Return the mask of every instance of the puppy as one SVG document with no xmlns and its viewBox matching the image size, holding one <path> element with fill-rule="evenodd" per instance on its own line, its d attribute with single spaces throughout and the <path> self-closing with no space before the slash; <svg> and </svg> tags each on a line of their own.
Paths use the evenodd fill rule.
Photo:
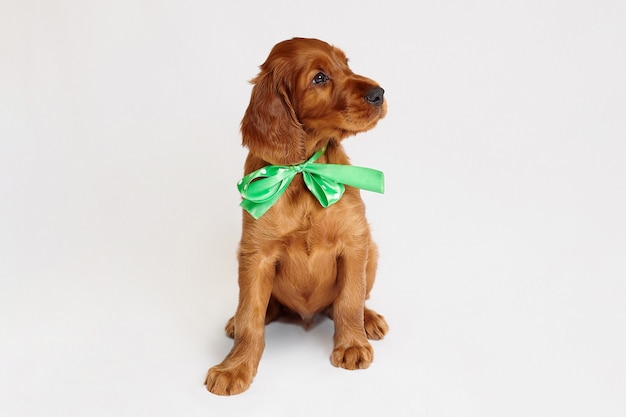
<svg viewBox="0 0 626 417">
<path fill-rule="evenodd" d="M 253 82 L 251 99 L 241 124 L 242 142 L 249 150 L 243 174 L 254 177 L 245 185 L 239 184 L 243 196 L 247 187 L 255 188 L 255 179 L 267 174 L 267 168 L 273 166 L 277 176 L 295 167 L 292 178 L 271 182 L 268 190 L 259 191 L 262 199 L 280 187 L 282 193 L 271 202 L 271 206 L 255 211 L 257 202 L 241 202 L 244 208 L 241 240 L 238 253 L 240 290 L 237 310 L 226 326 L 227 335 L 234 338 L 234 346 L 222 363 L 209 369 L 205 382 L 207 389 L 214 394 L 229 395 L 241 393 L 249 387 L 256 372 L 264 347 L 264 326 L 284 315 L 298 315 L 308 324 L 317 313 L 325 314 L 335 322 L 334 347 L 330 358 L 332 365 L 350 370 L 367 368 L 373 360 L 373 349 L 368 339 L 382 339 L 389 329 L 384 317 L 364 306 L 375 281 L 378 252 L 371 235 L 358 185 L 337 185 L 331 202 L 316 197 L 303 167 L 329 165 L 340 170 L 351 165 L 341 143 L 344 138 L 372 129 L 385 115 L 387 107 L 383 90 L 375 81 L 352 72 L 343 51 L 317 39 L 295 38 L 276 44 Z M 326 173 L 318 177 L 324 181 Z"/>
</svg>

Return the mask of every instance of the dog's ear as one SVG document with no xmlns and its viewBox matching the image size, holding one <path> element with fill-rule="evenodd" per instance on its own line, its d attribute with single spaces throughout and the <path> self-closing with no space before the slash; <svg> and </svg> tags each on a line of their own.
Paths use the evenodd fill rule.
<svg viewBox="0 0 626 417">
<path fill-rule="evenodd" d="M 294 87 L 286 75 L 287 71 L 281 71 L 277 65 L 269 66 L 265 63 L 261 68 L 261 73 L 251 82 L 254 84 L 249 105 L 241 122 L 242 144 L 247 147 L 253 154 L 274 165 L 289 165 L 303 162 L 306 158 L 306 136 L 296 114 L 291 96 Z"/>
</svg>

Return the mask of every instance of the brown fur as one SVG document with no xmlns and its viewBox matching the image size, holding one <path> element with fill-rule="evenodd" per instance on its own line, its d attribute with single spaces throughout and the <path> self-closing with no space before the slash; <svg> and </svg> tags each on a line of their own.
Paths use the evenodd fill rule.
<svg viewBox="0 0 626 417">
<path fill-rule="evenodd" d="M 208 390 L 221 396 L 242 393 L 251 384 L 264 348 L 264 325 L 287 313 L 296 313 L 308 323 L 316 313 L 325 313 L 334 320 L 335 332 L 331 364 L 347 369 L 367 368 L 373 360 L 373 350 L 367 339 L 381 339 L 389 329 L 384 318 L 364 306 L 374 283 L 378 253 L 372 240 L 359 190 L 348 186 L 341 201 L 324 209 L 305 187 L 299 174 L 275 205 L 257 221 L 245 211 L 239 252 L 239 303 L 235 314 L 226 325 L 227 334 L 234 338 L 234 346 L 222 363 L 209 369 L 205 383 Z M 243 143 L 249 150 L 244 170 L 246 174 L 270 164 L 287 165 L 301 163 L 325 145 L 327 150 L 317 163 L 350 164 L 340 142 L 347 137 L 372 128 L 387 113 L 382 90 L 374 81 L 351 72 L 343 51 L 315 39 L 295 38 L 275 45 L 255 80 L 250 103 L 241 124 Z"/>
</svg>

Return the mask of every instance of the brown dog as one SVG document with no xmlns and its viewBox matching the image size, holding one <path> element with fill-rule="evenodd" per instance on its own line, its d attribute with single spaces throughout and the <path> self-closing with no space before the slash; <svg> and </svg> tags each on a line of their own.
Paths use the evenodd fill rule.
<svg viewBox="0 0 626 417">
<path fill-rule="evenodd" d="M 302 175 L 296 175 L 283 194 L 267 212 L 257 219 L 244 211 L 242 234 L 239 250 L 239 303 L 235 314 L 226 325 L 226 333 L 234 339 L 234 346 L 222 363 L 210 368 L 205 383 L 208 390 L 219 395 L 230 395 L 243 392 L 249 387 L 256 372 L 264 347 L 264 325 L 284 315 L 298 315 L 308 324 L 316 313 L 326 314 L 334 320 L 335 330 L 331 364 L 347 369 L 367 368 L 373 360 L 373 350 L 367 339 L 382 339 L 389 328 L 383 317 L 364 306 L 375 281 L 378 252 L 371 238 L 359 189 L 348 186 L 339 201 L 325 209 L 307 188 Z M 326 149 L 315 163 L 350 165 L 341 143 L 344 138 L 373 128 L 386 113 L 384 91 L 376 82 L 352 72 L 342 51 L 317 39 L 296 38 L 276 44 L 255 79 L 250 103 L 241 124 L 242 142 L 250 150 L 245 165 L 245 175 L 271 165 L 289 166 L 302 163 L 322 148 Z"/>
</svg>

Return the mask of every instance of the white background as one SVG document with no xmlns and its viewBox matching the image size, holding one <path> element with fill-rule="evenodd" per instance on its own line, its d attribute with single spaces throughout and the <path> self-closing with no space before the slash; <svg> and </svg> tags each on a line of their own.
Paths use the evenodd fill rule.
<svg viewBox="0 0 626 417">
<path fill-rule="evenodd" d="M 626 3 L 620 0 L 430 1 L 261 1 L 257 2 L 163 1 L 3 0 L 0 14 L 0 413 L 5 416 L 487 416 L 625 416 L 626 381 Z M 382 254 L 377 282 L 369 305 L 385 315 L 392 328 L 386 340 L 374 343 L 375 361 L 369 370 L 349 372 L 331 367 L 332 323 L 323 320 L 310 331 L 278 322 L 267 327 L 267 347 L 252 388 L 238 397 L 224 398 L 207 393 L 202 383 L 207 369 L 222 360 L 231 345 L 222 328 L 236 307 L 236 254 L 241 218 L 235 184 L 241 175 L 245 151 L 240 147 L 239 124 L 249 99 L 251 79 L 275 42 L 295 36 L 319 37 L 345 50 L 354 71 L 378 80 L 387 92 L 388 116 L 372 131 L 346 140 L 353 163 L 385 171 L 387 194 L 364 193 L 370 221 Z"/>
</svg>

